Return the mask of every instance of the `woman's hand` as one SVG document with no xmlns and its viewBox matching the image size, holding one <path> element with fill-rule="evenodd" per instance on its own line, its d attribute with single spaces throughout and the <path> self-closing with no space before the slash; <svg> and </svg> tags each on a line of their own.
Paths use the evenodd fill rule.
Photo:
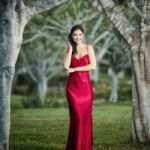
<svg viewBox="0 0 150 150">
<path fill-rule="evenodd" d="M 69 68 L 66 70 L 66 74 L 69 75 L 69 73 L 75 72 L 75 68 Z"/>
<path fill-rule="evenodd" d="M 71 51 L 74 49 L 72 47 L 69 41 L 68 44 L 68 50 Z"/>
<path fill-rule="evenodd" d="M 69 68 L 68 71 L 70 73 L 75 72 L 75 68 Z"/>
</svg>

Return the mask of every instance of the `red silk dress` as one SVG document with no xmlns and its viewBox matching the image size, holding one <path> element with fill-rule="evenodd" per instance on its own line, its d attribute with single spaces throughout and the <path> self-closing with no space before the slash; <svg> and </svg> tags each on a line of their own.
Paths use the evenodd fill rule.
<svg viewBox="0 0 150 150">
<path fill-rule="evenodd" d="M 70 120 L 70 124 L 68 132 L 68 137 L 67 142 L 65 146 L 65 150 L 92 150 L 93 142 L 92 122 L 92 114 L 93 96 L 93 92 L 92 83 L 91 83 L 89 71 L 77 71 L 79 72 L 74 72 L 70 73 L 67 79 L 66 89 L 66 93 L 69 109 Z M 72 55 L 71 60 L 70 68 L 72 68 L 89 65 L 88 64 L 90 63 L 89 56 L 87 53 L 86 55 L 84 55 L 79 59 Z"/>
</svg>

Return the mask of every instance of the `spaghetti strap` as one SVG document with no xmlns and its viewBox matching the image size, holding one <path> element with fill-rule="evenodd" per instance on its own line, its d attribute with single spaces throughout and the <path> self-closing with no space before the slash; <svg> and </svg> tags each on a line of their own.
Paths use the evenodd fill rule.
<svg viewBox="0 0 150 150">
<path fill-rule="evenodd" d="M 88 50 L 89 47 L 87 43 L 87 45 L 87 55 L 88 53 L 89 48 Z"/>
</svg>

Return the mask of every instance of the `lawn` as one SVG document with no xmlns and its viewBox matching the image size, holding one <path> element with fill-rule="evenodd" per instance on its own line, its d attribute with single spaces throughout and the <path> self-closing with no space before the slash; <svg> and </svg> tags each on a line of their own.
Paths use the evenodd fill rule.
<svg viewBox="0 0 150 150">
<path fill-rule="evenodd" d="M 10 142 L 10 150 L 63 150 L 67 137 L 68 132 L 69 120 L 69 113 L 68 108 L 48 108 L 20 109 L 12 109 L 11 118 Z M 127 143 L 129 135 L 130 128 L 131 114 L 131 102 L 121 102 L 116 104 L 108 103 L 103 103 L 93 107 L 93 126 L 94 146 L 93 150 L 146 150 L 150 149 L 149 145 L 139 145 L 131 144 Z"/>
</svg>

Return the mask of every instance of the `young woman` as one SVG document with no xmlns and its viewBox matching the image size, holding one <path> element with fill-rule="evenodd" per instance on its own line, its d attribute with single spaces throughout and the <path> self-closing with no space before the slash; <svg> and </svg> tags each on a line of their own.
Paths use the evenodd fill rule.
<svg viewBox="0 0 150 150">
<path fill-rule="evenodd" d="M 84 37 L 84 30 L 81 25 L 76 25 L 74 26 L 73 26 L 70 33 L 68 37 L 69 39 L 68 48 L 65 49 L 64 54 L 63 66 L 68 76 L 67 80 L 66 89 L 66 94 L 69 108 L 70 120 L 70 124 L 67 142 L 65 146 L 65 150 L 92 150 L 93 141 L 92 122 L 92 114 L 93 94 L 93 90 L 89 72 L 91 70 L 95 70 L 96 68 L 96 62 L 95 53 L 93 47 L 89 45 L 83 43 Z"/>
</svg>

